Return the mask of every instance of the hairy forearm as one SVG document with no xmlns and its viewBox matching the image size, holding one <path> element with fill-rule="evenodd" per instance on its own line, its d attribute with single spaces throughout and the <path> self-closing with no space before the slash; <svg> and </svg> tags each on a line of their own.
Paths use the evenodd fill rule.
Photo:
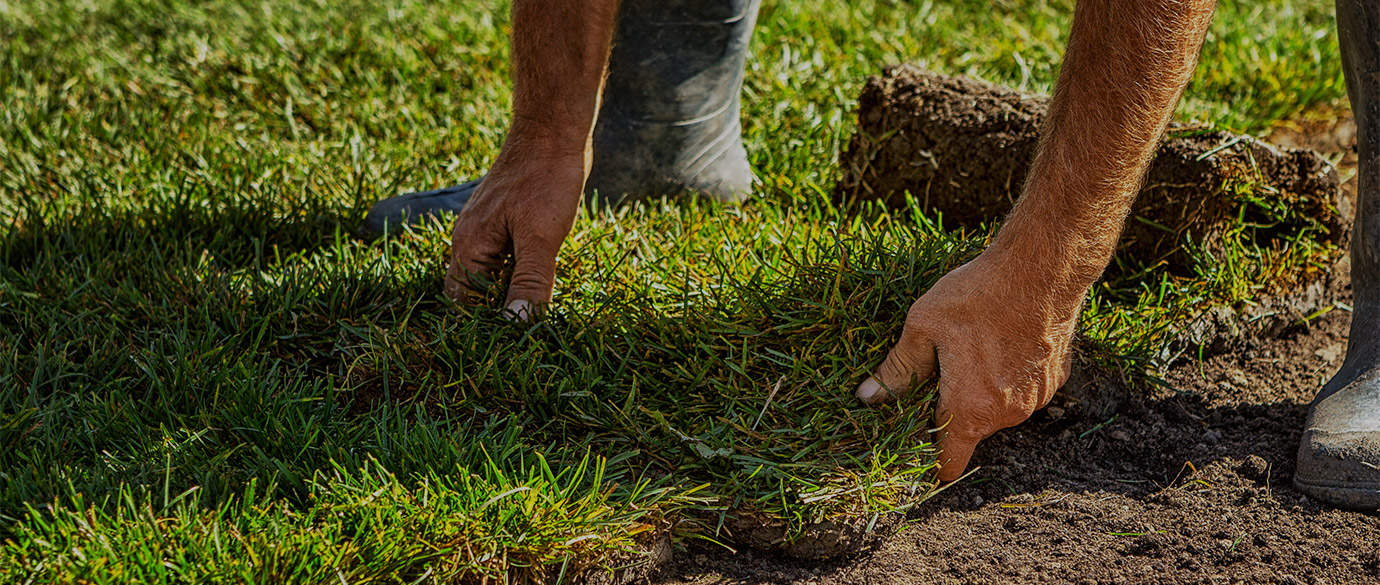
<svg viewBox="0 0 1380 585">
<path fill-rule="evenodd" d="M 1081 297 L 1106 268 L 1150 161 L 1186 84 L 1191 79 L 1216 0 L 1149 0 L 1130 2 L 1111 0 L 1080 0 L 1040 148 L 1022 195 L 991 246 L 1024 266 L 1012 268 L 1033 272 L 1054 295 Z"/>
<path fill-rule="evenodd" d="M 619 0 L 514 0 L 512 52 L 514 84 L 513 120 L 505 150 L 537 148 L 558 151 L 560 155 L 583 151 L 588 165 L 591 136 L 599 105 Z"/>
<path fill-rule="evenodd" d="M 574 223 L 592 159 L 591 138 L 599 107 L 619 0 L 514 0 L 512 48 L 514 91 L 512 123 L 500 153 L 484 179 L 456 219 L 445 286 L 447 295 L 460 302 L 470 302 L 485 288 L 485 280 L 509 259 L 513 260 L 504 307 L 522 319 L 534 317 L 552 297 L 557 253 Z"/>
</svg>

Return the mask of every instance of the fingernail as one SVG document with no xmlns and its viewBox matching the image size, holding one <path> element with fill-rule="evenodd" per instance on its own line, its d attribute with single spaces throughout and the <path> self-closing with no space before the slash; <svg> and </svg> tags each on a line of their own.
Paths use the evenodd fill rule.
<svg viewBox="0 0 1380 585">
<path fill-rule="evenodd" d="M 530 321 L 532 317 L 531 310 L 531 303 L 526 300 L 519 299 L 511 301 L 507 306 L 505 316 L 513 321 L 524 322 Z"/>
<path fill-rule="evenodd" d="M 856 396 L 864 402 L 870 403 L 876 400 L 881 394 L 883 389 L 880 383 L 874 377 L 870 377 L 859 385 L 856 391 Z"/>
</svg>

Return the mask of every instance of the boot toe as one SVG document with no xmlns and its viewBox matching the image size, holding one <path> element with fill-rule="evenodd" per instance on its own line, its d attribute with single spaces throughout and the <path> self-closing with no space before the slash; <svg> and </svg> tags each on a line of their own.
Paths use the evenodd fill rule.
<svg viewBox="0 0 1380 585">
<path fill-rule="evenodd" d="M 1380 375 L 1367 375 L 1314 402 L 1299 449 L 1294 483 L 1298 489 L 1319 500 L 1338 507 L 1369 510 L 1380 509 Z"/>
<path fill-rule="evenodd" d="M 364 220 L 364 227 L 372 233 L 381 235 L 400 230 L 403 226 L 416 225 L 444 213 L 459 213 L 463 208 L 482 179 L 477 179 L 459 185 L 435 190 L 403 194 L 377 202 L 369 211 Z"/>
<path fill-rule="evenodd" d="M 1319 500 L 1338 507 L 1373 510 L 1380 507 L 1380 433 L 1331 433 L 1310 431 L 1305 433 L 1300 447 L 1295 483 L 1301 491 Z"/>
</svg>

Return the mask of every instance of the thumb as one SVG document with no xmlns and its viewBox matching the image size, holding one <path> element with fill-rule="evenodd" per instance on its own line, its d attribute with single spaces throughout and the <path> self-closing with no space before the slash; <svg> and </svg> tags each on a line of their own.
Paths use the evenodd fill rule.
<svg viewBox="0 0 1380 585">
<path fill-rule="evenodd" d="M 515 240 L 514 254 L 515 258 L 513 273 L 509 284 L 505 307 L 519 320 L 531 320 L 537 316 L 551 299 L 554 285 L 556 258 L 560 245 L 559 240 L 553 243 L 541 238 L 528 237 Z"/>
<path fill-rule="evenodd" d="M 857 388 L 856 393 L 859 399 L 868 404 L 876 404 L 891 401 L 910 390 L 915 382 L 930 378 L 935 372 L 937 361 L 935 346 L 928 338 L 907 326 L 902 335 L 901 341 L 891 349 L 887 357 L 874 373 Z"/>
</svg>

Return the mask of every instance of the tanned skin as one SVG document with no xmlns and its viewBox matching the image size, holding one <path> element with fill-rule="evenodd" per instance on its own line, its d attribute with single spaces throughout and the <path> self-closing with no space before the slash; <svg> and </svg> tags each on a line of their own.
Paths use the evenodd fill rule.
<svg viewBox="0 0 1380 585">
<path fill-rule="evenodd" d="M 514 84 L 513 117 L 506 140 L 491 170 L 457 218 L 452 235 L 451 260 L 445 283 L 446 294 L 460 302 L 468 301 L 478 287 L 474 276 L 492 273 L 510 253 L 514 263 L 505 306 L 517 316 L 529 319 L 552 298 L 557 252 L 573 226 L 592 160 L 592 134 L 600 103 L 619 0 L 514 0 L 512 50 Z"/>
<path fill-rule="evenodd" d="M 1159 140 L 1194 69 L 1215 5 L 1215 0 L 1080 0 L 1040 147 L 1023 194 L 986 251 L 945 276 L 910 308 L 901 339 L 874 375 L 857 389 L 864 402 L 881 402 L 938 373 L 937 423 L 944 426 L 940 438 L 942 480 L 954 480 L 964 471 L 978 442 L 999 430 L 1019 424 L 1048 402 L 1070 374 L 1072 339 L 1085 295 L 1106 267 Z"/>
<path fill-rule="evenodd" d="M 962 474 L 978 442 L 1002 429 L 1019 424 L 1048 402 L 1069 376 L 1072 338 L 1086 293 L 1107 266 L 1153 152 L 1194 69 L 1216 0 L 1080 0 L 1041 145 L 1023 194 L 991 245 L 978 257 L 942 278 L 910 307 L 902 337 L 875 373 L 856 390 L 865 403 L 886 402 L 937 374 L 939 391 L 936 421 L 940 426 L 941 480 L 954 480 Z M 459 300 L 467 298 L 466 272 L 485 271 L 510 247 L 516 254 L 516 266 L 507 306 L 518 315 L 530 315 L 551 297 L 556 252 L 572 226 L 590 159 L 590 139 L 616 6 L 615 1 L 516 0 L 514 10 L 515 109 L 513 126 L 493 170 L 456 223 L 447 292 Z"/>
</svg>

